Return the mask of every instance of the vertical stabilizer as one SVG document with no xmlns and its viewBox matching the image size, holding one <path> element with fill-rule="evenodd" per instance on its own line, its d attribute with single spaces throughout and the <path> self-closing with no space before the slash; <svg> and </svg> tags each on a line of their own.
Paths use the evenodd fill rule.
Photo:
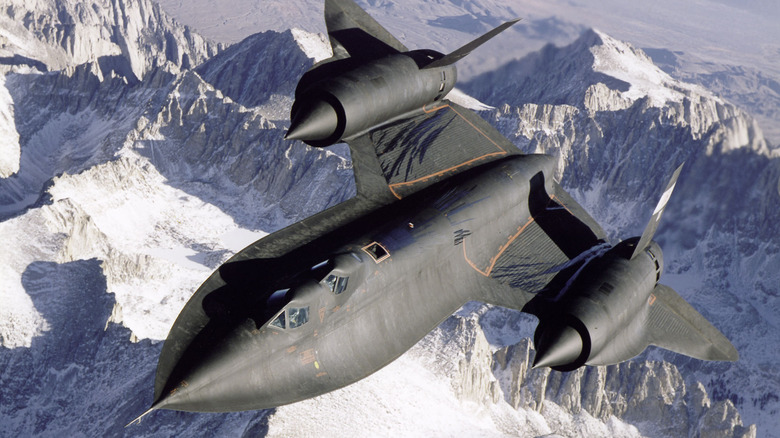
<svg viewBox="0 0 780 438">
<path fill-rule="evenodd" d="M 655 209 L 651 218 L 633 252 L 630 259 L 632 259 L 642 252 L 650 243 L 656 231 L 664 210 L 670 198 L 684 164 L 683 162 L 675 171 L 672 177 L 666 187 Z"/>
<path fill-rule="evenodd" d="M 352 57 L 363 59 L 375 59 L 395 53 L 409 51 L 406 47 L 352 0 L 326 0 L 324 14 L 328 33 L 333 52 L 333 56 L 338 59 Z"/>
<path fill-rule="evenodd" d="M 517 18 L 506 22 L 479 37 L 447 55 L 425 66 L 426 69 L 443 67 L 453 64 L 466 56 L 471 52 L 497 35 L 521 20 L 521 18 Z"/>
</svg>

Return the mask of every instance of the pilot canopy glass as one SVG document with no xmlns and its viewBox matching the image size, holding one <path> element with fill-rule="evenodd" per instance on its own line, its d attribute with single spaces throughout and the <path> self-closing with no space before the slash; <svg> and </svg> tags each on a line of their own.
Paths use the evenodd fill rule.
<svg viewBox="0 0 780 438">
<path fill-rule="evenodd" d="M 337 295 L 342 293 L 346 289 L 348 281 L 348 277 L 340 277 L 334 274 L 329 274 L 323 281 L 324 285 L 332 292 Z"/>
<path fill-rule="evenodd" d="M 294 307 L 281 312 L 268 326 L 284 329 L 288 328 L 293 329 L 301 326 L 305 324 L 309 321 L 309 306 L 304 307 Z"/>
</svg>

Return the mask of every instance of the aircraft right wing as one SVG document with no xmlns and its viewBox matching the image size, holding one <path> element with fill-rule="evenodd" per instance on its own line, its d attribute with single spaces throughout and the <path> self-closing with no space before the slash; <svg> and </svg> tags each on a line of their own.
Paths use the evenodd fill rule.
<svg viewBox="0 0 780 438">
<path fill-rule="evenodd" d="M 671 288 L 661 284 L 657 284 L 651 297 L 647 327 L 648 343 L 685 355 L 704 360 L 727 361 L 736 361 L 739 357 L 738 352 L 726 337 Z"/>
</svg>

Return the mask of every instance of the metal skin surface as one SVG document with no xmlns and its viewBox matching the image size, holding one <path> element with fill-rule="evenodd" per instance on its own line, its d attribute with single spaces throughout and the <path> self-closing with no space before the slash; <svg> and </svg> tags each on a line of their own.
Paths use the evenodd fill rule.
<svg viewBox="0 0 780 438">
<path fill-rule="evenodd" d="M 550 366 L 561 371 L 569 371 L 584 365 L 603 365 L 617 363 L 640 354 L 646 347 L 644 332 L 653 289 L 660 277 L 662 262 L 661 248 L 653 241 L 638 257 L 631 259 L 626 256 L 626 251 L 633 251 L 637 239 L 629 239 L 608 250 L 602 255 L 591 260 L 588 266 L 551 300 L 541 304 L 544 308 L 535 311 L 531 308 L 537 303 L 530 303 L 525 310 L 538 315 L 540 322 L 535 334 L 535 345 L 539 351 L 553 351 L 542 339 L 566 330 L 568 336 L 577 337 L 579 350 L 574 349 L 562 360 L 555 361 L 541 354 L 536 354 L 534 366 Z"/>
<path fill-rule="evenodd" d="M 156 409 L 217 412 L 270 408 L 321 395 L 367 377 L 400 356 L 467 301 L 477 300 L 537 315 L 535 367 L 547 366 L 566 371 L 585 365 L 611 364 L 629 360 L 651 344 L 704 360 L 737 360 L 738 354 L 729 341 L 671 288 L 658 283 L 663 265 L 661 249 L 652 238 L 683 166 L 675 170 L 643 235 L 610 246 L 601 227 L 553 179 L 555 158 L 544 155 L 524 155 L 479 116 L 441 96 L 455 84 L 454 62 L 517 21 L 506 23 L 448 55 L 427 51 L 410 52 L 351 0 L 325 0 L 325 15 L 334 57 L 314 66 L 299 83 L 288 136 L 318 146 L 344 139 L 351 149 L 357 196 L 257 241 L 220 266 L 194 293 L 173 325 L 161 353 L 155 379 L 154 403 L 144 415 Z"/>
<path fill-rule="evenodd" d="M 496 289 L 508 288 L 494 279 L 483 275 L 469 265 L 458 234 L 464 220 L 470 222 L 472 235 L 482 236 L 474 253 L 497 250 L 507 234 L 517 230 L 518 225 L 528 221 L 528 181 L 532 174 L 545 171 L 538 165 L 550 163 L 549 156 L 518 156 L 489 165 L 462 178 L 433 187 L 420 195 L 404 201 L 380 220 L 373 216 L 348 225 L 348 229 L 369 231 L 354 237 L 323 257 L 310 259 L 311 268 L 330 260 L 325 269 L 308 269 L 288 293 L 286 309 L 308 307 L 310 320 L 299 327 L 283 329 L 270 325 L 278 313 L 267 312 L 270 316 L 260 324 L 250 317 L 225 318 L 225 323 L 233 325 L 216 341 L 197 342 L 189 347 L 199 359 L 195 365 L 181 372 L 174 372 L 174 385 L 170 385 L 163 406 L 167 409 L 194 411 L 229 411 L 269 408 L 301 400 L 339 388 L 366 377 L 401 355 L 467 301 L 486 298 Z M 330 273 L 349 278 L 346 290 L 336 296 L 323 280 Z M 363 248 L 374 242 L 380 243 L 390 256 L 377 262 Z M 518 306 L 527 301 L 526 295 L 518 294 Z"/>
<path fill-rule="evenodd" d="M 390 55 L 355 67 L 354 59 L 337 60 L 314 69 L 322 68 L 339 72 L 308 84 L 309 80 L 300 83 L 296 92 L 296 99 L 291 112 L 291 126 L 286 136 L 289 140 L 299 139 L 313 146 L 327 146 L 356 135 L 372 127 L 420 108 L 428 103 L 440 100 L 453 89 L 457 76 L 455 66 L 451 65 L 433 69 L 424 69 L 425 64 L 443 56 L 437 52 L 425 50 Z M 316 124 L 319 117 L 315 113 L 321 106 L 332 109 L 335 119 L 328 118 L 322 122 L 323 128 L 312 133 L 303 129 L 307 125 Z"/>
</svg>

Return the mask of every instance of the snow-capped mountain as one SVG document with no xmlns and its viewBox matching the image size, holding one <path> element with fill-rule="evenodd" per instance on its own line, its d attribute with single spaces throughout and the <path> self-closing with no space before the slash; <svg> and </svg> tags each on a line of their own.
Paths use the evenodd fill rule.
<svg viewBox="0 0 780 438">
<path fill-rule="evenodd" d="M 588 31 L 572 45 L 561 49 L 552 47 L 463 85 L 465 91 L 498 108 L 489 116 L 521 149 L 558 155 L 562 182 L 616 239 L 640 234 L 668 174 L 681 162 L 687 163 L 656 238 L 665 250 L 666 269 L 663 280 L 680 291 L 736 344 L 742 360 L 732 365 L 690 361 L 655 349 L 644 356 L 676 362 L 685 375 L 701 379 L 710 390 L 738 402 L 744 414 L 760 424 L 774 424 L 777 409 L 775 397 L 778 387 L 775 348 L 778 329 L 780 278 L 777 272 L 780 229 L 774 219 L 780 212 L 780 152 L 766 143 L 756 122 L 741 110 L 704 89 L 674 80 L 650 62 L 646 54 L 597 31 Z M 490 88 L 489 83 L 504 84 Z"/>
<path fill-rule="evenodd" d="M 167 62 L 183 68 L 197 65 L 216 53 L 218 46 L 174 22 L 156 3 L 148 0 L 134 0 L 120 1 L 96 0 L 89 3 L 64 1 L 58 2 L 43 0 L 5 0 L 3 6 L 3 13 L 0 17 L 0 36 L 3 42 L 0 52 L 3 56 L 3 64 L 26 64 L 41 70 L 60 70 L 66 67 L 93 61 L 99 62 L 104 73 L 114 70 L 127 79 L 140 80 L 150 70 Z"/>
<path fill-rule="evenodd" d="M 423 2 L 414 0 L 356 0 L 359 4 L 410 48 L 428 47 L 447 53 L 503 21 L 522 16 L 522 23 L 506 31 L 517 38 L 495 39 L 459 63 L 459 77 L 467 79 L 542 48 L 547 42 L 562 46 L 572 43 L 587 28 L 596 27 L 613 36 L 645 49 L 655 62 L 675 78 L 703 85 L 750 112 L 761 123 L 765 136 L 774 144 L 780 144 L 780 126 L 777 115 L 780 91 L 780 27 L 775 24 L 780 18 L 780 6 L 770 0 L 701 0 L 694 2 L 671 0 L 631 3 L 620 0 L 525 0 L 521 2 L 514 0 L 443 0 Z M 293 26 L 313 32 L 324 32 L 321 0 L 264 0 L 261 5 L 249 0 L 158 0 L 163 9 L 217 41 L 235 43 L 254 33 L 267 30 L 283 31 Z"/>
<path fill-rule="evenodd" d="M 657 236 L 667 254 L 665 278 L 734 341 L 743 359 L 735 364 L 710 364 L 652 350 L 644 358 L 617 366 L 589 368 L 566 374 L 530 369 L 533 316 L 471 302 L 395 363 L 359 383 L 319 398 L 267 411 L 214 415 L 157 411 L 137 426 L 123 427 L 151 403 L 153 375 L 162 339 L 191 292 L 227 257 L 258 237 L 354 195 L 348 151 L 342 146 L 321 150 L 282 140 L 295 82 L 316 58 L 327 57 L 325 39 L 299 30 L 258 34 L 221 51 L 166 17 L 151 2 L 115 1 L 90 9 L 77 2 L 40 0 L 3 9 L 0 31 L 7 41 L 0 92 L 3 135 L 0 188 L 0 233 L 5 243 L 0 258 L 0 398 L 1 435 L 186 435 L 331 435 L 538 436 L 743 436 L 770 435 L 777 430 L 777 358 L 778 266 L 778 153 L 764 141 L 759 127 L 748 115 L 702 88 L 676 81 L 654 66 L 643 53 L 598 31 L 588 31 L 569 47 L 546 49 L 461 86 L 496 110 L 481 113 L 524 150 L 557 155 L 562 183 L 617 239 L 639 234 L 671 169 L 685 159 L 686 167 Z M 118 68 L 120 56 L 131 68 Z"/>
</svg>

